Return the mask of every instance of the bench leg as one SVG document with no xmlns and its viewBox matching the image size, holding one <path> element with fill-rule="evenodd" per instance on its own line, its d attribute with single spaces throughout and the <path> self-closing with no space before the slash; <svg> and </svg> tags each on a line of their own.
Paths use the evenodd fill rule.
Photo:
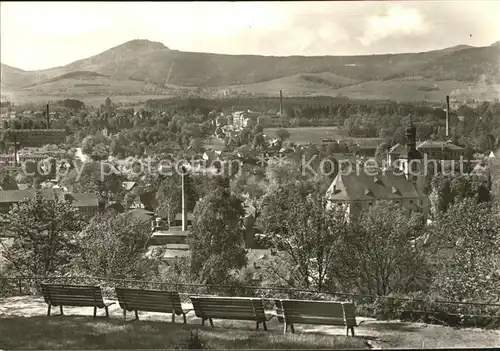
<svg viewBox="0 0 500 351">
<path fill-rule="evenodd" d="M 288 325 L 286 321 L 284 321 L 284 333 L 286 333 L 288 328 Z"/>
<path fill-rule="evenodd" d="M 175 312 L 172 312 L 172 323 L 175 323 Z"/>
<path fill-rule="evenodd" d="M 97 308 L 98 307 L 94 306 L 94 312 L 93 317 L 95 320 L 97 312 Z"/>
<path fill-rule="evenodd" d="M 125 322 L 126 320 L 126 310 L 124 309 L 123 312 L 123 316 Z"/>
<path fill-rule="evenodd" d="M 351 329 L 351 333 L 353 337 L 355 336 L 354 329 L 354 327 L 349 328 Z"/>
<path fill-rule="evenodd" d="M 184 312 L 183 315 L 183 321 L 185 325 L 187 322 L 186 314 Z"/>
<path fill-rule="evenodd" d="M 259 324 L 260 324 L 257 320 L 256 325 L 256 330 L 259 330 Z"/>
<path fill-rule="evenodd" d="M 136 320 L 139 320 L 138 312 L 139 311 L 135 310 L 135 316 Z"/>
<path fill-rule="evenodd" d="M 48 305 L 47 316 L 49 316 L 51 315 L 51 305 L 50 304 Z"/>
<path fill-rule="evenodd" d="M 295 333 L 294 327 L 293 323 L 290 323 L 290 328 L 293 334 L 294 333 Z"/>
<path fill-rule="evenodd" d="M 212 319 L 213 318 L 209 318 L 209 320 L 211 327 L 215 327 L 214 326 Z"/>
<path fill-rule="evenodd" d="M 206 325 L 205 324 L 205 318 L 202 318 L 202 326 Z"/>
<path fill-rule="evenodd" d="M 109 318 L 109 313 L 108 306 L 105 306 L 106 317 Z"/>
<path fill-rule="evenodd" d="M 263 327 L 265 331 L 268 331 L 266 321 L 263 322 Z"/>
<path fill-rule="evenodd" d="M 64 314 L 63 310 L 63 306 L 61 304 L 60 309 L 60 315 L 63 316 Z"/>
</svg>

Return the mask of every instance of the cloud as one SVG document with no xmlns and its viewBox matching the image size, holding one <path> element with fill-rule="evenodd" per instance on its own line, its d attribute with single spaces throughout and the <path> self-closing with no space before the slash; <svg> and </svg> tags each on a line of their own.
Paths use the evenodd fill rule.
<svg viewBox="0 0 500 351">
<path fill-rule="evenodd" d="M 364 34 L 358 38 L 362 45 L 366 46 L 386 38 L 399 38 L 409 36 L 420 36 L 429 33 L 430 29 L 430 25 L 426 21 L 420 12 L 414 8 L 407 8 L 400 6 L 391 6 L 388 10 L 386 15 L 371 16 L 367 18 Z"/>
</svg>

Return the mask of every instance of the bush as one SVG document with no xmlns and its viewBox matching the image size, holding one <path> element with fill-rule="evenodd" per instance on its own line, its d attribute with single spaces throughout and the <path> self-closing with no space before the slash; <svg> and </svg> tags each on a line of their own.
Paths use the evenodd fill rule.
<svg viewBox="0 0 500 351">
<path fill-rule="evenodd" d="M 198 329 L 197 328 L 196 332 L 191 331 L 189 339 L 183 342 L 175 348 L 173 349 L 178 350 L 183 350 L 187 349 L 202 350 L 209 349 L 208 345 L 200 338 Z"/>
<path fill-rule="evenodd" d="M 408 322 L 420 322 L 430 324 L 435 324 L 449 326 L 492 328 L 496 328 L 500 327 L 500 306 L 489 306 L 462 304 L 451 304 L 439 302 L 442 298 L 432 295 L 424 295 L 419 292 L 403 298 L 402 296 L 386 297 L 381 297 L 377 298 L 372 302 L 362 302 L 357 304 L 356 309 L 358 315 L 375 318 L 382 320 L 396 319 Z"/>
</svg>

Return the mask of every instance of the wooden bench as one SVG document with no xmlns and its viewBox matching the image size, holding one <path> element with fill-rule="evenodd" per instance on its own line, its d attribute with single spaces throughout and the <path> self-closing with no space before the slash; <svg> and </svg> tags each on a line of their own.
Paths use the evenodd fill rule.
<svg viewBox="0 0 500 351">
<path fill-rule="evenodd" d="M 354 335 L 354 327 L 358 326 L 355 317 L 355 307 L 353 303 L 310 300 L 294 300 L 284 299 L 275 301 L 277 309 L 278 320 L 284 321 L 284 332 L 286 333 L 289 326 L 293 334 L 294 332 L 294 324 L 332 325 L 341 326 L 346 326 L 347 337 L 350 329 L 353 337 Z"/>
<path fill-rule="evenodd" d="M 205 326 L 205 320 L 209 320 L 211 326 L 213 327 L 213 319 L 246 320 L 256 322 L 256 329 L 257 331 L 261 323 L 267 332 L 267 327 L 266 322 L 270 320 L 273 316 L 266 318 L 263 302 L 262 298 L 240 297 L 226 297 L 204 296 L 190 296 L 196 316 L 202 319 L 202 325 Z"/>
<path fill-rule="evenodd" d="M 97 308 L 104 308 L 106 313 L 106 317 L 109 317 L 108 307 L 115 302 L 105 303 L 103 299 L 101 288 L 97 286 L 67 285 L 61 284 L 41 284 L 42 292 L 45 301 L 48 305 L 47 317 L 51 315 L 51 306 L 60 306 L 60 315 L 64 315 L 63 306 L 94 307 L 94 318 L 96 318 Z"/>
<path fill-rule="evenodd" d="M 185 324 L 187 322 L 186 315 L 190 310 L 184 311 L 182 308 L 181 299 L 178 292 L 155 290 L 148 290 L 124 288 L 115 288 L 116 293 L 118 298 L 119 304 L 123 311 L 124 320 L 126 320 L 126 311 L 135 311 L 136 320 L 139 320 L 138 311 L 172 313 L 172 322 L 175 323 L 175 315 L 182 315 Z"/>
</svg>

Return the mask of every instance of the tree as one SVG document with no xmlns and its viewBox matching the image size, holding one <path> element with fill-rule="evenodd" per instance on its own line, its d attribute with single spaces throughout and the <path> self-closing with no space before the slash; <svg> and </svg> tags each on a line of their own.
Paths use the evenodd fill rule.
<svg viewBox="0 0 500 351">
<path fill-rule="evenodd" d="M 110 153 L 110 149 L 111 139 L 108 138 L 99 133 L 87 136 L 83 139 L 81 147 L 82 149 L 82 153 L 90 156 L 95 161 L 103 160 L 107 159 Z"/>
<path fill-rule="evenodd" d="M 282 142 L 283 142 L 290 137 L 290 132 L 288 130 L 284 129 L 278 129 L 275 134 L 276 134 L 276 137 Z"/>
<path fill-rule="evenodd" d="M 423 248 L 412 244 L 413 239 L 420 236 L 421 232 L 415 227 L 412 215 L 399 205 L 388 201 L 378 201 L 366 212 L 362 213 L 359 219 L 351 222 L 349 234 L 344 238 L 343 246 L 339 248 L 338 253 L 342 258 L 344 264 L 334 267 L 331 275 L 338 278 L 340 284 L 344 284 L 344 289 L 355 288 L 359 293 L 374 295 L 388 295 L 394 293 L 405 293 L 416 290 L 421 279 L 428 275 Z"/>
<path fill-rule="evenodd" d="M 318 191 L 310 191 L 310 185 L 299 184 L 291 189 L 277 191 L 272 195 L 273 199 L 268 198 L 267 207 L 263 214 L 263 222 L 267 224 L 265 233 L 270 235 L 275 247 L 283 249 L 277 255 L 294 267 L 294 279 L 288 282 L 296 287 L 311 288 L 322 290 L 329 278 L 328 276 L 335 266 L 339 264 L 337 250 L 341 240 L 347 235 L 348 225 L 344 209 L 336 207 L 327 211 L 323 193 Z M 277 207 L 269 206 L 274 202 Z"/>
<path fill-rule="evenodd" d="M 254 138 L 252 144 L 253 147 L 256 148 L 260 149 L 265 147 L 266 144 L 265 139 L 263 133 L 257 133 Z"/>
<path fill-rule="evenodd" d="M 300 164 L 290 159 L 284 159 L 281 158 L 277 159 L 273 159 L 269 160 L 266 170 L 266 177 L 269 183 L 271 188 L 275 188 L 287 183 L 292 183 L 303 178 L 303 177 L 300 171 Z"/>
<path fill-rule="evenodd" d="M 375 157 L 377 162 L 379 166 L 381 168 L 385 161 L 386 162 L 387 157 L 388 147 L 389 146 L 387 142 L 381 142 L 377 147 L 375 153 Z"/>
<path fill-rule="evenodd" d="M 243 245 L 244 235 L 243 223 L 244 211 L 241 200 L 230 193 L 229 184 L 223 177 L 216 177 L 215 188 L 199 201 L 194 210 L 194 218 L 189 240 L 191 251 L 191 271 L 207 284 L 224 284 L 230 276 L 231 271 L 240 269 L 246 265 L 246 252 Z"/>
<path fill-rule="evenodd" d="M 174 220 L 176 215 L 182 212 L 182 192 L 181 183 L 182 185 L 181 174 L 173 170 L 170 174 L 162 179 L 158 187 L 156 194 L 156 202 L 158 205 L 158 211 L 168 214 L 169 219 Z M 184 176 L 184 186 L 186 198 L 186 207 L 188 212 L 192 212 L 199 197 L 196 187 L 194 175 L 186 174 Z"/>
<path fill-rule="evenodd" d="M 435 254 L 438 264 L 433 289 L 441 295 L 455 300 L 496 301 L 500 296 L 500 217 L 498 208 L 493 207 L 491 203 L 477 203 L 474 199 L 466 198 L 451 205 L 447 212 L 440 215 L 428 230 L 429 236 L 432 240 L 432 248 Z"/>
<path fill-rule="evenodd" d="M 469 174 L 453 176 L 448 176 L 436 174 L 431 181 L 432 191 L 430 195 L 431 209 L 433 216 L 446 212 L 449 207 L 453 202 L 461 200 L 465 198 L 472 198 L 479 202 L 485 202 L 490 201 L 490 186 L 487 178 L 481 174 Z"/>
<path fill-rule="evenodd" d="M 10 231 L 16 233 L 12 246 L 4 250 L 4 257 L 13 270 L 19 275 L 44 276 L 52 274 L 61 274 L 66 272 L 72 258 L 77 250 L 75 242 L 75 234 L 84 227 L 84 221 L 77 209 L 65 202 L 46 200 L 37 192 L 35 195 L 15 205 L 7 216 Z"/>
<path fill-rule="evenodd" d="M 110 200 L 113 196 L 121 194 L 123 177 L 116 169 L 113 165 L 97 162 L 90 162 L 79 165 L 78 170 L 76 167 L 70 171 L 60 180 L 62 185 L 72 189 L 74 192 L 87 193 L 94 193 L 98 195 L 100 201 L 106 202 Z"/>
<path fill-rule="evenodd" d="M 0 189 L 3 190 L 18 190 L 18 184 L 16 183 L 16 179 L 12 176 L 4 166 L 0 165 Z"/>
<path fill-rule="evenodd" d="M 192 138 L 189 145 L 190 149 L 197 153 L 202 153 L 206 150 L 204 148 L 203 141 L 199 138 Z"/>
<path fill-rule="evenodd" d="M 154 251 L 151 257 L 146 257 L 146 245 L 150 235 L 149 230 L 149 223 L 140 222 L 136 219 L 123 215 L 114 216 L 110 215 L 101 215 L 93 218 L 80 234 L 77 241 L 78 253 L 74 258 L 72 265 L 73 272 L 82 275 L 120 279 L 155 279 L 159 274 L 159 270 L 161 251 Z"/>
</svg>

